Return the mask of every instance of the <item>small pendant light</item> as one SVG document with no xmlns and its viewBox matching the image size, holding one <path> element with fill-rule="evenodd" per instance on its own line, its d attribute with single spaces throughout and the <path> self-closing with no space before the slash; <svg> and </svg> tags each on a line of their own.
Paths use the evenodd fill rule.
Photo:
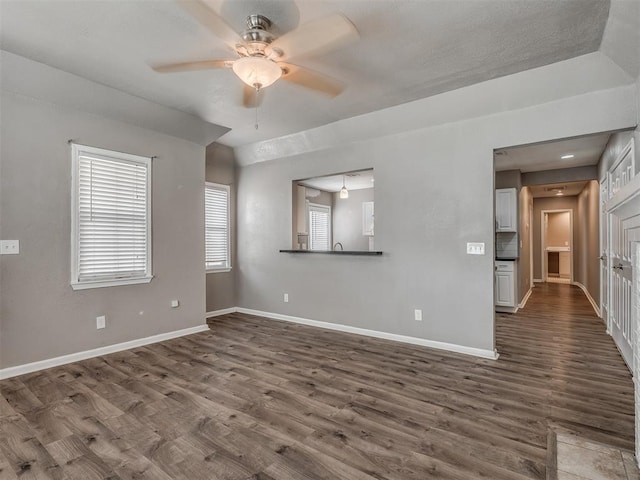
<svg viewBox="0 0 640 480">
<path fill-rule="evenodd" d="M 345 185 L 345 177 L 343 174 L 343 186 L 341 190 L 340 191 L 340 199 L 346 199 L 349 197 L 349 193 Z"/>
</svg>

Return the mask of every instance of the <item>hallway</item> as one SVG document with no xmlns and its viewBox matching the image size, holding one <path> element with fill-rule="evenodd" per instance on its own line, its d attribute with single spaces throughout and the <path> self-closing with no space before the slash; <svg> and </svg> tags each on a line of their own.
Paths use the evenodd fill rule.
<svg viewBox="0 0 640 480">
<path fill-rule="evenodd" d="M 523 382 L 531 391 L 531 399 L 536 398 L 544 403 L 544 415 L 550 426 L 563 427 L 589 439 L 633 451 L 634 447 L 634 401 L 632 377 L 611 337 L 607 335 L 604 323 L 597 316 L 581 289 L 575 286 L 555 283 L 537 283 L 524 309 L 513 315 L 497 314 L 496 330 L 497 346 L 501 361 L 505 361 L 509 366 L 525 365 L 528 379 Z"/>
</svg>

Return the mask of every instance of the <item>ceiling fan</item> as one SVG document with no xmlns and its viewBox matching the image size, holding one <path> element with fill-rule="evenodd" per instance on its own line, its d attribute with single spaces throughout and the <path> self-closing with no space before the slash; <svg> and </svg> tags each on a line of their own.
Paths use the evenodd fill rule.
<svg viewBox="0 0 640 480">
<path fill-rule="evenodd" d="M 271 22 L 267 17 L 256 14 L 248 15 L 246 23 L 246 30 L 239 34 L 220 16 L 202 0 L 176 0 L 180 5 L 197 21 L 222 40 L 236 52 L 238 58 L 226 60 L 209 60 L 159 65 L 151 67 L 156 71 L 163 73 L 180 72 L 206 69 L 231 68 L 234 72 L 245 84 L 243 103 L 247 108 L 258 104 L 258 91 L 281 79 L 332 96 L 340 94 L 344 89 L 344 84 L 338 80 L 303 67 L 286 62 L 289 58 L 317 55 L 343 46 L 358 39 L 359 35 L 354 25 L 344 15 L 336 14 L 309 22 L 294 30 L 277 37 L 270 32 Z"/>
</svg>

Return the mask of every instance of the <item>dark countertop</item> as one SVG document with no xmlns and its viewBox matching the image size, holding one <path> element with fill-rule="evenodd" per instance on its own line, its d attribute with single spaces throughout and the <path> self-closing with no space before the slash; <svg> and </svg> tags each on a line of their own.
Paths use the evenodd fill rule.
<svg viewBox="0 0 640 480">
<path fill-rule="evenodd" d="M 498 261 L 516 261 L 520 258 L 518 257 L 496 257 L 495 260 Z"/>
<path fill-rule="evenodd" d="M 329 251 L 307 250 L 300 250 L 282 249 L 278 251 L 281 253 L 306 254 L 317 254 L 340 255 L 350 255 L 373 256 L 382 255 L 383 251 Z"/>
</svg>

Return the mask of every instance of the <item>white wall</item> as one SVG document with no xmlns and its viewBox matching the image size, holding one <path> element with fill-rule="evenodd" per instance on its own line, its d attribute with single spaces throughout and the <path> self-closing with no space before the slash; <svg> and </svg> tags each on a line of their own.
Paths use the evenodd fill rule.
<svg viewBox="0 0 640 480">
<path fill-rule="evenodd" d="M 0 257 L 0 367 L 4 368 L 204 324 L 205 298 L 203 200 L 205 147 L 184 140 L 20 95 L 3 92 L 1 99 L 1 186 L 0 211 L 2 239 L 20 239 L 20 255 Z M 152 192 L 153 280 L 147 284 L 73 291 L 70 286 L 70 263 L 71 157 L 68 138 L 87 145 L 147 156 L 158 156 L 152 162 Z M 96 331 L 96 315 L 107 315 L 107 328 Z M 171 299 L 180 299 L 180 308 L 170 309 Z"/>
<path fill-rule="evenodd" d="M 238 198 L 239 306 L 249 308 L 490 350 L 494 349 L 493 304 L 493 149 L 628 127 L 636 122 L 634 87 L 618 85 L 619 76 L 607 83 L 611 88 L 583 93 L 584 83 L 575 86 L 579 94 L 547 103 L 504 111 L 504 98 L 516 101 L 510 92 L 535 88 L 527 82 L 539 82 L 544 72 L 529 76 L 517 75 L 496 80 L 497 85 L 487 85 L 482 101 L 495 103 L 493 114 L 431 126 L 438 113 L 448 120 L 450 110 L 459 111 L 470 96 L 467 88 L 422 101 L 418 105 L 438 107 L 429 112 L 428 126 L 422 128 L 414 116 L 414 130 L 366 140 L 360 135 L 373 119 L 393 129 L 393 120 L 416 110 L 415 103 L 372 114 L 331 125 L 309 137 L 302 135 L 272 142 L 266 156 L 283 151 L 282 158 L 240 167 Z M 282 254 L 277 251 L 289 245 L 291 218 L 291 181 L 339 171 L 374 168 L 376 172 L 376 248 L 385 252 L 381 257 L 344 257 Z M 465 246 L 470 241 L 486 242 L 487 256 L 467 256 Z M 413 308 L 424 309 L 424 321 L 413 321 Z M 558 73 L 558 64 L 547 70 L 550 77 Z M 282 303 L 283 292 L 289 293 L 289 304 Z M 349 137 L 359 141 L 339 143 Z M 548 83 L 556 88 L 558 77 Z M 610 78 L 604 72 L 596 78 Z M 310 140 L 306 152 L 304 142 Z"/>
</svg>

